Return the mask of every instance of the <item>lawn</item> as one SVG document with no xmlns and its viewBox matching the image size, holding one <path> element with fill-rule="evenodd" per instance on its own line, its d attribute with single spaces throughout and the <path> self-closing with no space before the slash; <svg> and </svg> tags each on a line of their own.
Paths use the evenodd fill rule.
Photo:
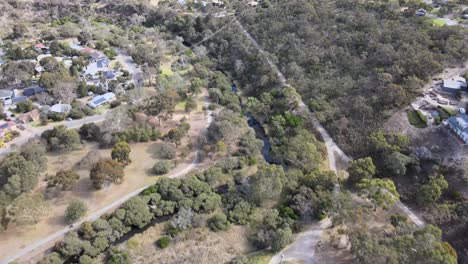
<svg viewBox="0 0 468 264">
<path fill-rule="evenodd" d="M 408 120 L 410 124 L 418 128 L 425 128 L 428 126 L 428 122 L 426 118 L 420 111 L 416 110 L 417 111 L 409 111 L 407 114 Z"/>
<path fill-rule="evenodd" d="M 437 19 L 433 19 L 432 22 L 434 26 L 444 26 L 446 24 L 443 20 Z"/>
<path fill-rule="evenodd" d="M 247 264 L 268 264 L 272 257 L 273 257 L 272 253 L 265 251 L 258 251 L 248 254 L 247 257 L 248 259 Z"/>
</svg>

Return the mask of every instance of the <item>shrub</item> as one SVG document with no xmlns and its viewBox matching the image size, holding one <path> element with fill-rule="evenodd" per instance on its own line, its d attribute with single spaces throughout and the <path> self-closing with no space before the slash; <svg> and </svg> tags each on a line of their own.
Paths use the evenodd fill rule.
<svg viewBox="0 0 468 264">
<path fill-rule="evenodd" d="M 159 248 L 164 249 L 168 247 L 170 245 L 171 239 L 170 237 L 165 236 L 158 239 L 156 243 Z"/>
<path fill-rule="evenodd" d="M 229 223 L 226 215 L 222 213 L 217 213 L 219 214 L 216 214 L 208 220 L 208 225 L 211 230 L 215 232 L 217 232 L 223 230 L 227 230 L 229 227 Z"/>
<path fill-rule="evenodd" d="M 158 143 L 160 144 L 156 144 L 156 149 L 155 147 L 156 155 L 157 157 L 161 159 L 168 159 L 166 160 L 174 159 L 176 156 L 176 151 L 174 147 L 171 144 L 167 143 Z"/>
<path fill-rule="evenodd" d="M 67 223 L 73 223 L 86 214 L 87 208 L 87 207 L 82 201 L 78 200 L 72 200 L 66 209 L 65 214 L 65 219 Z"/>
<path fill-rule="evenodd" d="M 80 119 L 84 117 L 85 115 L 85 113 L 80 109 L 74 108 L 69 112 L 68 117 L 69 117 L 73 119 Z"/>
<path fill-rule="evenodd" d="M 111 102 L 110 105 L 111 108 L 115 108 L 121 105 L 121 101 L 119 100 L 115 100 Z"/>
<path fill-rule="evenodd" d="M 32 102 L 33 101 L 27 100 L 25 101 L 24 101 L 17 103 L 16 108 L 19 113 L 25 113 L 33 110 L 34 108 L 34 106 Z"/>
<path fill-rule="evenodd" d="M 163 161 L 158 161 L 152 168 L 152 173 L 156 175 L 161 175 L 165 174 L 169 172 L 171 167 L 171 163 L 169 161 L 165 160 Z"/>
</svg>

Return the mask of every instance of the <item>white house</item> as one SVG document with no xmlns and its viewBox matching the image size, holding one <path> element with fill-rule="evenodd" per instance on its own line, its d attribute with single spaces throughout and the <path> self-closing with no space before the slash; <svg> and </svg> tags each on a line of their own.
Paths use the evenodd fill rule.
<svg viewBox="0 0 468 264">
<path fill-rule="evenodd" d="M 96 108 L 106 103 L 111 101 L 114 97 L 115 99 L 115 94 L 111 92 L 108 92 L 102 95 L 99 95 L 93 98 L 91 102 L 88 103 L 88 107 L 89 106 L 92 108 Z"/>
</svg>

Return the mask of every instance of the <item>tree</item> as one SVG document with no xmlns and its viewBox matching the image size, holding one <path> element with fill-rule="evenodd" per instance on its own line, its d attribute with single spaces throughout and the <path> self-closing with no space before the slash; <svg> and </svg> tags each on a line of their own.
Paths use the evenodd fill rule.
<svg viewBox="0 0 468 264">
<path fill-rule="evenodd" d="M 349 181 L 353 183 L 357 183 L 363 179 L 370 179 L 374 176 L 376 172 L 376 168 L 372 161 L 372 158 L 368 157 L 364 158 L 358 159 L 357 160 L 353 160 L 349 169 Z"/>
<path fill-rule="evenodd" d="M 78 181 L 80 177 L 77 173 L 70 170 L 61 170 L 56 173 L 55 177 L 52 178 L 48 180 L 48 186 L 46 187 L 60 187 L 62 191 L 66 191 L 70 190 L 75 186 Z"/>
<path fill-rule="evenodd" d="M 385 209 L 387 209 L 396 202 L 399 201 L 399 195 L 394 184 L 392 180 L 374 179 L 363 179 L 356 185 L 360 190 L 360 194 L 370 200 L 374 206 L 374 211 L 378 207 L 382 207 Z"/>
<path fill-rule="evenodd" d="M 99 190 L 105 185 L 113 183 L 121 183 L 123 179 L 124 175 L 124 171 L 122 166 L 119 162 L 112 160 L 101 160 L 94 164 L 90 172 L 90 178 L 92 182 L 94 187 Z"/>
<path fill-rule="evenodd" d="M 444 177 L 445 176 L 440 175 L 438 176 L 431 176 L 428 183 L 424 184 L 421 186 L 417 197 L 420 204 L 425 205 L 432 204 L 438 201 L 442 195 L 444 191 L 448 190 L 448 184 Z"/>
<path fill-rule="evenodd" d="M 29 141 L 25 144 L 21 146 L 20 151 L 21 155 L 28 161 L 32 162 L 36 165 L 36 169 L 40 172 L 44 171 L 47 167 L 47 164 L 46 149 L 44 145 L 41 141 L 37 139 L 34 139 Z"/>
<path fill-rule="evenodd" d="M 229 227 L 229 223 L 226 215 L 222 213 L 217 213 L 219 214 L 216 214 L 208 220 L 208 226 L 212 231 L 216 232 L 224 230 L 227 230 Z"/>
<path fill-rule="evenodd" d="M 79 132 L 81 139 L 86 140 L 96 141 L 100 138 L 101 134 L 101 130 L 99 126 L 94 123 L 85 123 L 80 127 Z"/>
<path fill-rule="evenodd" d="M 406 173 L 406 165 L 411 162 L 411 158 L 399 152 L 395 151 L 396 152 L 393 152 L 389 155 L 387 155 L 384 162 L 386 167 L 391 174 L 394 174 L 391 176 L 404 176 Z"/>
<path fill-rule="evenodd" d="M 250 183 L 249 194 L 250 200 L 260 205 L 263 201 L 278 198 L 282 191 L 283 187 L 283 182 L 285 179 L 285 175 L 282 167 L 275 165 L 262 165 L 254 175 L 249 178 L 249 185 Z"/>
<path fill-rule="evenodd" d="M 185 105 L 185 112 L 188 113 L 192 112 L 192 111 L 197 109 L 197 104 L 195 100 L 193 98 L 189 97 L 186 102 Z"/>
<path fill-rule="evenodd" d="M 47 144 L 47 148 L 52 151 L 68 151 L 76 149 L 79 144 L 81 143 L 79 134 L 75 130 L 71 129 L 67 129 L 64 125 L 58 125 L 60 126 L 55 126 L 52 130 L 48 130 L 42 133 L 41 137 L 46 140 Z"/>
<path fill-rule="evenodd" d="M 292 239 L 292 230 L 288 227 L 287 227 L 283 229 L 277 229 L 274 234 L 271 246 L 271 248 L 274 252 L 278 252 L 279 251 L 286 246 L 291 243 Z"/>
<path fill-rule="evenodd" d="M 52 89 L 52 93 L 55 99 L 62 103 L 64 103 L 68 104 L 73 101 L 76 97 L 77 85 L 75 81 L 59 81 L 54 85 Z"/>
<path fill-rule="evenodd" d="M 159 119 L 159 123 L 161 123 L 161 120 L 165 120 L 172 117 L 176 104 L 176 98 L 170 92 L 165 92 L 159 95 L 151 97 L 145 100 L 144 107 L 145 113 L 148 115 L 155 116 Z"/>
<path fill-rule="evenodd" d="M 151 170 L 153 174 L 160 175 L 166 174 L 170 171 L 171 165 L 172 164 L 168 161 L 164 160 L 165 161 L 159 161 L 153 166 Z"/>
<path fill-rule="evenodd" d="M 25 101 L 24 101 L 17 103 L 16 108 L 16 110 L 20 113 L 25 113 L 33 110 L 34 108 L 34 106 L 32 102 L 33 101 L 27 100 Z"/>
<path fill-rule="evenodd" d="M 67 207 L 65 213 L 65 219 L 68 224 L 73 223 L 79 219 L 86 214 L 87 210 L 87 207 L 85 203 L 79 200 L 72 200 Z"/>
<path fill-rule="evenodd" d="M 128 226 L 134 226 L 138 228 L 142 228 L 148 224 L 152 220 L 153 216 L 149 210 L 146 199 L 140 196 L 136 196 L 125 202 L 121 208 L 125 210 L 126 214 L 124 220 L 123 218 L 123 223 Z"/>
<path fill-rule="evenodd" d="M 53 252 L 49 254 L 40 261 L 37 263 L 42 264 L 61 264 L 65 262 L 61 259 L 61 258 L 59 253 L 55 252 Z"/>
<path fill-rule="evenodd" d="M 159 143 L 155 144 L 155 153 L 158 158 L 162 159 L 166 159 L 170 160 L 175 158 L 177 153 L 175 149 L 171 144 L 162 142 L 164 143 Z"/>
<path fill-rule="evenodd" d="M 22 194 L 14 200 L 7 209 L 7 215 L 11 222 L 15 223 L 18 225 L 28 225 L 33 224 L 39 222 L 42 217 L 46 214 L 48 205 L 44 200 L 42 194 L 37 194 L 26 193 Z"/>
<path fill-rule="evenodd" d="M 36 162 L 32 161 L 28 161 L 25 157 L 17 153 L 13 152 L 8 155 L 1 164 L 0 169 L 0 175 L 3 182 L 2 190 L 8 195 L 13 198 L 14 198 L 25 192 L 27 192 L 31 190 L 37 185 L 39 173 L 41 169 Z"/>
<path fill-rule="evenodd" d="M 127 164 L 131 163 L 130 155 L 131 149 L 127 142 L 122 141 L 115 144 L 112 150 L 111 155 L 112 159 L 117 161 L 124 165 L 129 165 Z"/>
<path fill-rule="evenodd" d="M 110 251 L 110 256 L 108 260 L 107 259 L 106 264 L 131 264 L 131 259 L 127 251 L 121 250 L 117 247 L 112 247 Z"/>
<path fill-rule="evenodd" d="M 193 94 L 197 95 L 201 93 L 201 88 L 203 85 L 203 81 L 199 78 L 195 77 L 197 78 L 192 79 L 191 84 L 189 88 L 189 92 L 193 93 Z"/>
</svg>

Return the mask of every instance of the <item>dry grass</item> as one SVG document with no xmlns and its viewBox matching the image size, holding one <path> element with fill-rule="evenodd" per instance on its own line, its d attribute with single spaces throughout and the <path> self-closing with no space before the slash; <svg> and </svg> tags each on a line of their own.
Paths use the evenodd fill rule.
<svg viewBox="0 0 468 264">
<path fill-rule="evenodd" d="M 238 255 L 245 254 L 250 248 L 247 238 L 247 232 L 245 227 L 237 226 L 233 226 L 227 231 L 214 233 L 205 228 L 196 228 L 178 236 L 172 242 L 171 246 L 163 250 L 160 249 L 155 246 L 155 241 L 160 238 L 163 233 L 164 224 L 157 224 L 141 234 L 135 236 L 134 238 L 140 242 L 140 246 L 136 249 L 130 249 L 130 253 L 133 263 L 155 263 L 174 264 L 189 263 L 194 264 L 201 263 L 226 263 L 234 257 Z"/>
<path fill-rule="evenodd" d="M 112 185 L 106 189 L 98 191 L 93 191 L 89 177 L 89 170 L 75 170 L 80 176 L 80 180 L 72 191 L 62 193 L 59 196 L 48 201 L 51 206 L 47 216 L 38 223 L 30 226 L 10 226 L 8 230 L 4 232 L 0 235 L 0 260 L 24 247 L 65 227 L 64 214 L 65 209 L 69 200 L 73 198 L 78 198 L 84 201 L 88 206 L 88 213 L 93 212 L 109 204 L 127 194 L 144 186 L 154 183 L 158 178 L 148 172 L 157 160 L 154 156 L 152 147 L 154 143 L 149 141 L 148 143 L 136 143 L 130 144 L 132 150 L 131 155 L 132 163 L 125 168 L 125 179 L 123 183 L 118 185 Z M 175 126 L 181 118 L 187 117 L 190 124 L 191 128 L 187 136 L 179 147 L 178 152 L 186 149 L 189 144 L 193 144 L 206 126 L 206 117 L 204 112 L 199 111 L 188 114 L 182 113 L 175 113 L 173 122 L 165 122 L 162 131 L 167 131 Z M 90 149 L 97 149 L 97 145 L 90 144 L 84 145 L 82 149 L 63 154 L 48 154 L 48 166 L 47 173 L 53 175 L 59 170 L 64 169 L 72 169 L 86 154 Z M 178 170 L 192 162 L 194 156 L 193 152 L 187 156 L 177 161 L 177 165 L 172 171 Z M 41 181 L 38 187 L 35 192 L 44 192 L 46 185 L 46 181 Z M 99 150 L 102 158 L 110 158 L 110 149 L 105 150 Z M 33 257 L 41 253 L 47 247 L 46 247 L 23 258 L 28 260 Z M 197 99 L 201 105 L 205 95 L 200 95 Z"/>
</svg>

